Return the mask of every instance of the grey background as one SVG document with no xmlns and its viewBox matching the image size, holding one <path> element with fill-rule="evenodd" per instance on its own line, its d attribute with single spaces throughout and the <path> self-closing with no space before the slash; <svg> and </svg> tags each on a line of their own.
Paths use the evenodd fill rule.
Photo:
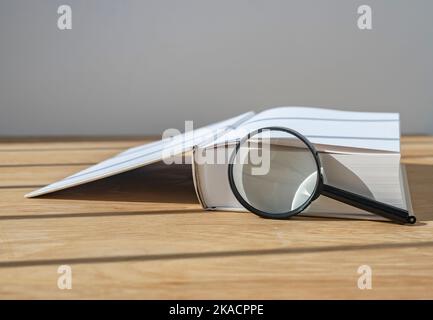
<svg viewBox="0 0 433 320">
<path fill-rule="evenodd" d="M 433 133 L 433 1 L 301 0 L 147 0 L 143 1 L 87 0 L 40 1 L 0 0 L 0 135 L 92 135 L 159 134 L 166 128 L 183 128 L 184 120 L 195 120 L 195 126 L 203 125 L 247 111 L 282 105 L 305 105 L 341 108 L 345 110 L 388 111 L 401 112 L 403 133 Z M 373 31 L 362 31 L 357 28 L 357 7 L 363 3 L 373 7 Z M 68 3 L 72 8 L 72 31 L 57 30 L 57 6 Z"/>
</svg>

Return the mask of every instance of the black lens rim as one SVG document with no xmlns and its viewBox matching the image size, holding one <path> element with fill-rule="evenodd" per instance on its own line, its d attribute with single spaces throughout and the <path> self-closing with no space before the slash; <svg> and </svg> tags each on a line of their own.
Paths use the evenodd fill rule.
<svg viewBox="0 0 433 320">
<path fill-rule="evenodd" d="M 305 210 L 320 194 L 323 183 L 323 176 L 322 176 L 320 159 L 317 151 L 308 139 L 297 131 L 284 127 L 273 126 L 269 127 L 264 127 L 250 132 L 237 142 L 235 149 L 231 155 L 228 167 L 228 175 L 230 187 L 234 195 L 241 205 L 251 212 L 263 218 L 276 219 L 286 219 L 296 215 Z M 304 204 L 295 210 L 293 210 L 281 213 L 269 213 L 256 208 L 249 204 L 240 194 L 235 184 L 233 174 L 234 160 L 241 146 L 246 140 L 255 135 L 260 133 L 266 130 L 272 130 L 285 132 L 295 136 L 301 140 L 306 145 L 313 155 L 316 164 L 318 176 L 315 188 L 310 197 Z"/>
</svg>

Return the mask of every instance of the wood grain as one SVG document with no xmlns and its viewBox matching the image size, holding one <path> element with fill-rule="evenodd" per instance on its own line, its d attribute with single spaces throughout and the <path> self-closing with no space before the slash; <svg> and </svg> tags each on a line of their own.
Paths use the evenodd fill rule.
<svg viewBox="0 0 433 320">
<path fill-rule="evenodd" d="M 0 298 L 44 298 L 65 299 L 74 298 L 191 299 L 221 298 L 236 299 L 308 299 L 433 298 L 433 137 L 402 138 L 402 161 L 406 163 L 414 210 L 420 222 L 414 226 L 402 226 L 384 222 L 299 217 L 286 221 L 265 220 L 248 213 L 202 212 L 195 196 L 188 166 L 169 167 L 159 164 L 36 199 L 22 198 L 34 186 L 47 184 L 86 167 L 85 163 L 97 162 L 130 146 L 140 144 L 146 138 L 117 141 L 98 139 L 90 141 L 83 139 L 61 141 L 57 140 L 0 142 Z M 72 267 L 73 281 L 72 290 L 60 290 L 57 286 L 57 268 L 64 263 Z M 373 290 L 359 290 L 357 268 L 364 264 L 371 266 L 373 273 Z"/>
</svg>

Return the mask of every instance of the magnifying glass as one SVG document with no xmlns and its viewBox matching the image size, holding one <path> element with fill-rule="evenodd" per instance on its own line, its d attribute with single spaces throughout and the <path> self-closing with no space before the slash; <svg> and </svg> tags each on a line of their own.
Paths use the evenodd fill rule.
<svg viewBox="0 0 433 320">
<path fill-rule="evenodd" d="M 229 162 L 228 175 L 231 189 L 237 200 L 248 210 L 264 218 L 285 219 L 298 214 L 308 207 L 317 198 L 322 195 L 383 217 L 401 224 L 412 224 L 416 223 L 416 218 L 403 209 L 374 200 L 324 183 L 323 172 L 318 153 L 308 139 L 296 131 L 282 127 L 265 127 L 250 133 L 238 142 Z"/>
</svg>

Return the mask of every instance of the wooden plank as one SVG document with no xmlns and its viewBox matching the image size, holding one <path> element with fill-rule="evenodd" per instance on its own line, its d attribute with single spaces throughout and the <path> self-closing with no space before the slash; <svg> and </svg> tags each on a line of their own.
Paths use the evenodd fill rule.
<svg viewBox="0 0 433 320">
<path fill-rule="evenodd" d="M 68 165 L 85 165 L 89 166 L 98 162 L 102 159 L 106 159 L 118 154 L 121 150 L 102 149 L 88 150 L 75 149 L 73 150 L 62 150 L 60 153 L 59 150 L 24 150 L 19 152 L 13 151 L 6 151 L 0 152 L 0 167 L 34 167 Z"/>
<path fill-rule="evenodd" d="M 338 250 L 334 252 L 326 252 L 270 254 L 205 258 L 185 258 L 161 260 L 133 261 L 106 263 L 72 264 L 73 280 L 71 290 L 58 290 L 57 285 L 57 265 L 51 265 L 32 267 L 14 267 L 1 269 L 2 283 L 0 290 L 0 296 L 5 297 L 65 299 L 71 298 L 86 299 L 92 298 L 107 299 L 233 299 L 309 299 L 313 298 L 334 299 L 427 299 L 432 297 L 431 256 L 424 256 L 421 252 L 428 251 L 430 247 L 396 249 L 384 248 L 364 250 L 354 247 L 354 250 Z M 373 290 L 359 290 L 356 285 L 359 276 L 355 270 L 367 262 L 374 269 Z M 407 261 L 398 259 L 402 254 Z"/>
<path fill-rule="evenodd" d="M 344 248 L 359 248 L 374 249 L 382 246 L 398 249 L 399 247 L 420 248 L 426 245 L 433 247 L 433 241 L 427 240 L 431 233 L 432 221 L 423 221 L 424 225 L 413 227 L 370 221 L 338 221 L 336 226 L 336 219 L 321 219 L 296 217 L 292 220 L 281 222 L 261 219 L 248 213 L 216 212 L 204 214 L 197 208 L 188 208 L 168 209 L 155 204 L 149 206 L 139 214 L 128 215 L 128 213 L 108 214 L 100 213 L 93 216 L 71 216 L 54 215 L 50 218 L 33 217 L 29 216 L 17 218 L 2 215 L 1 219 L 9 228 L 1 230 L 5 249 L 0 254 L 0 260 L 9 262 L 0 264 L 0 268 L 7 266 L 12 260 L 19 265 L 18 261 L 38 265 L 51 259 L 81 263 L 80 259 L 109 259 L 113 257 L 135 255 L 152 256 L 200 254 L 209 255 L 221 253 L 229 256 L 230 252 L 247 251 L 251 252 L 273 250 L 282 255 L 290 252 L 331 251 L 335 250 L 350 251 Z M 369 237 L 365 240 L 365 234 L 355 231 L 369 229 Z M 401 261 L 408 259 L 403 255 Z M 330 235 L 333 230 L 336 234 Z M 107 237 L 109 231 L 111 236 Z"/>
<path fill-rule="evenodd" d="M 403 159 L 406 164 L 415 212 L 420 220 L 416 226 L 404 226 L 383 222 L 297 217 L 287 221 L 265 220 L 248 213 L 224 212 L 202 212 L 195 196 L 188 166 L 168 168 L 160 164 L 36 199 L 24 199 L 23 195 L 32 189 L 24 185 L 49 183 L 82 169 L 75 165 L 38 167 L 0 168 L 0 204 L 0 298 L 163 298 L 174 299 L 205 298 L 259 299 L 350 298 L 354 299 L 375 298 L 433 298 L 433 169 L 428 153 L 433 151 L 433 137 L 406 137 L 402 141 Z M 73 274 L 73 290 L 58 290 L 57 285 L 57 267 L 62 264 L 71 265 Z M 357 289 L 358 267 L 365 263 L 373 268 L 373 290 L 361 290 Z M 94 150 L 87 150 L 85 156 L 97 161 L 106 156 L 98 147 L 110 145 L 110 141 L 91 141 Z M 59 150 L 58 160 L 71 156 L 71 161 L 78 161 L 80 154 L 72 154 L 70 150 Z M 28 157 L 39 155 L 38 161 L 46 161 L 42 152 L 28 153 Z M 23 156 L 20 160 L 33 162 Z"/>
<path fill-rule="evenodd" d="M 50 150 L 54 151 L 56 150 L 60 151 L 65 150 L 96 150 L 100 149 L 113 150 L 119 150 L 119 152 L 127 148 L 141 145 L 154 140 L 144 138 L 134 140 L 105 140 L 83 141 L 82 140 L 76 141 L 61 141 L 57 140 L 47 141 L 19 141 L 13 140 L 0 142 L 0 152 L 7 151 L 33 151 Z"/>
<path fill-rule="evenodd" d="M 14 187 L 29 187 L 34 186 L 34 188 L 43 186 L 56 181 L 73 174 L 88 167 L 88 165 L 63 165 L 59 166 L 52 166 L 30 167 L 0 167 L 0 189 Z"/>
<path fill-rule="evenodd" d="M 402 160 L 406 163 L 415 163 L 422 164 L 420 163 L 429 164 L 433 164 L 433 137 L 427 136 L 409 136 L 405 137 L 402 137 L 401 146 Z"/>
</svg>

